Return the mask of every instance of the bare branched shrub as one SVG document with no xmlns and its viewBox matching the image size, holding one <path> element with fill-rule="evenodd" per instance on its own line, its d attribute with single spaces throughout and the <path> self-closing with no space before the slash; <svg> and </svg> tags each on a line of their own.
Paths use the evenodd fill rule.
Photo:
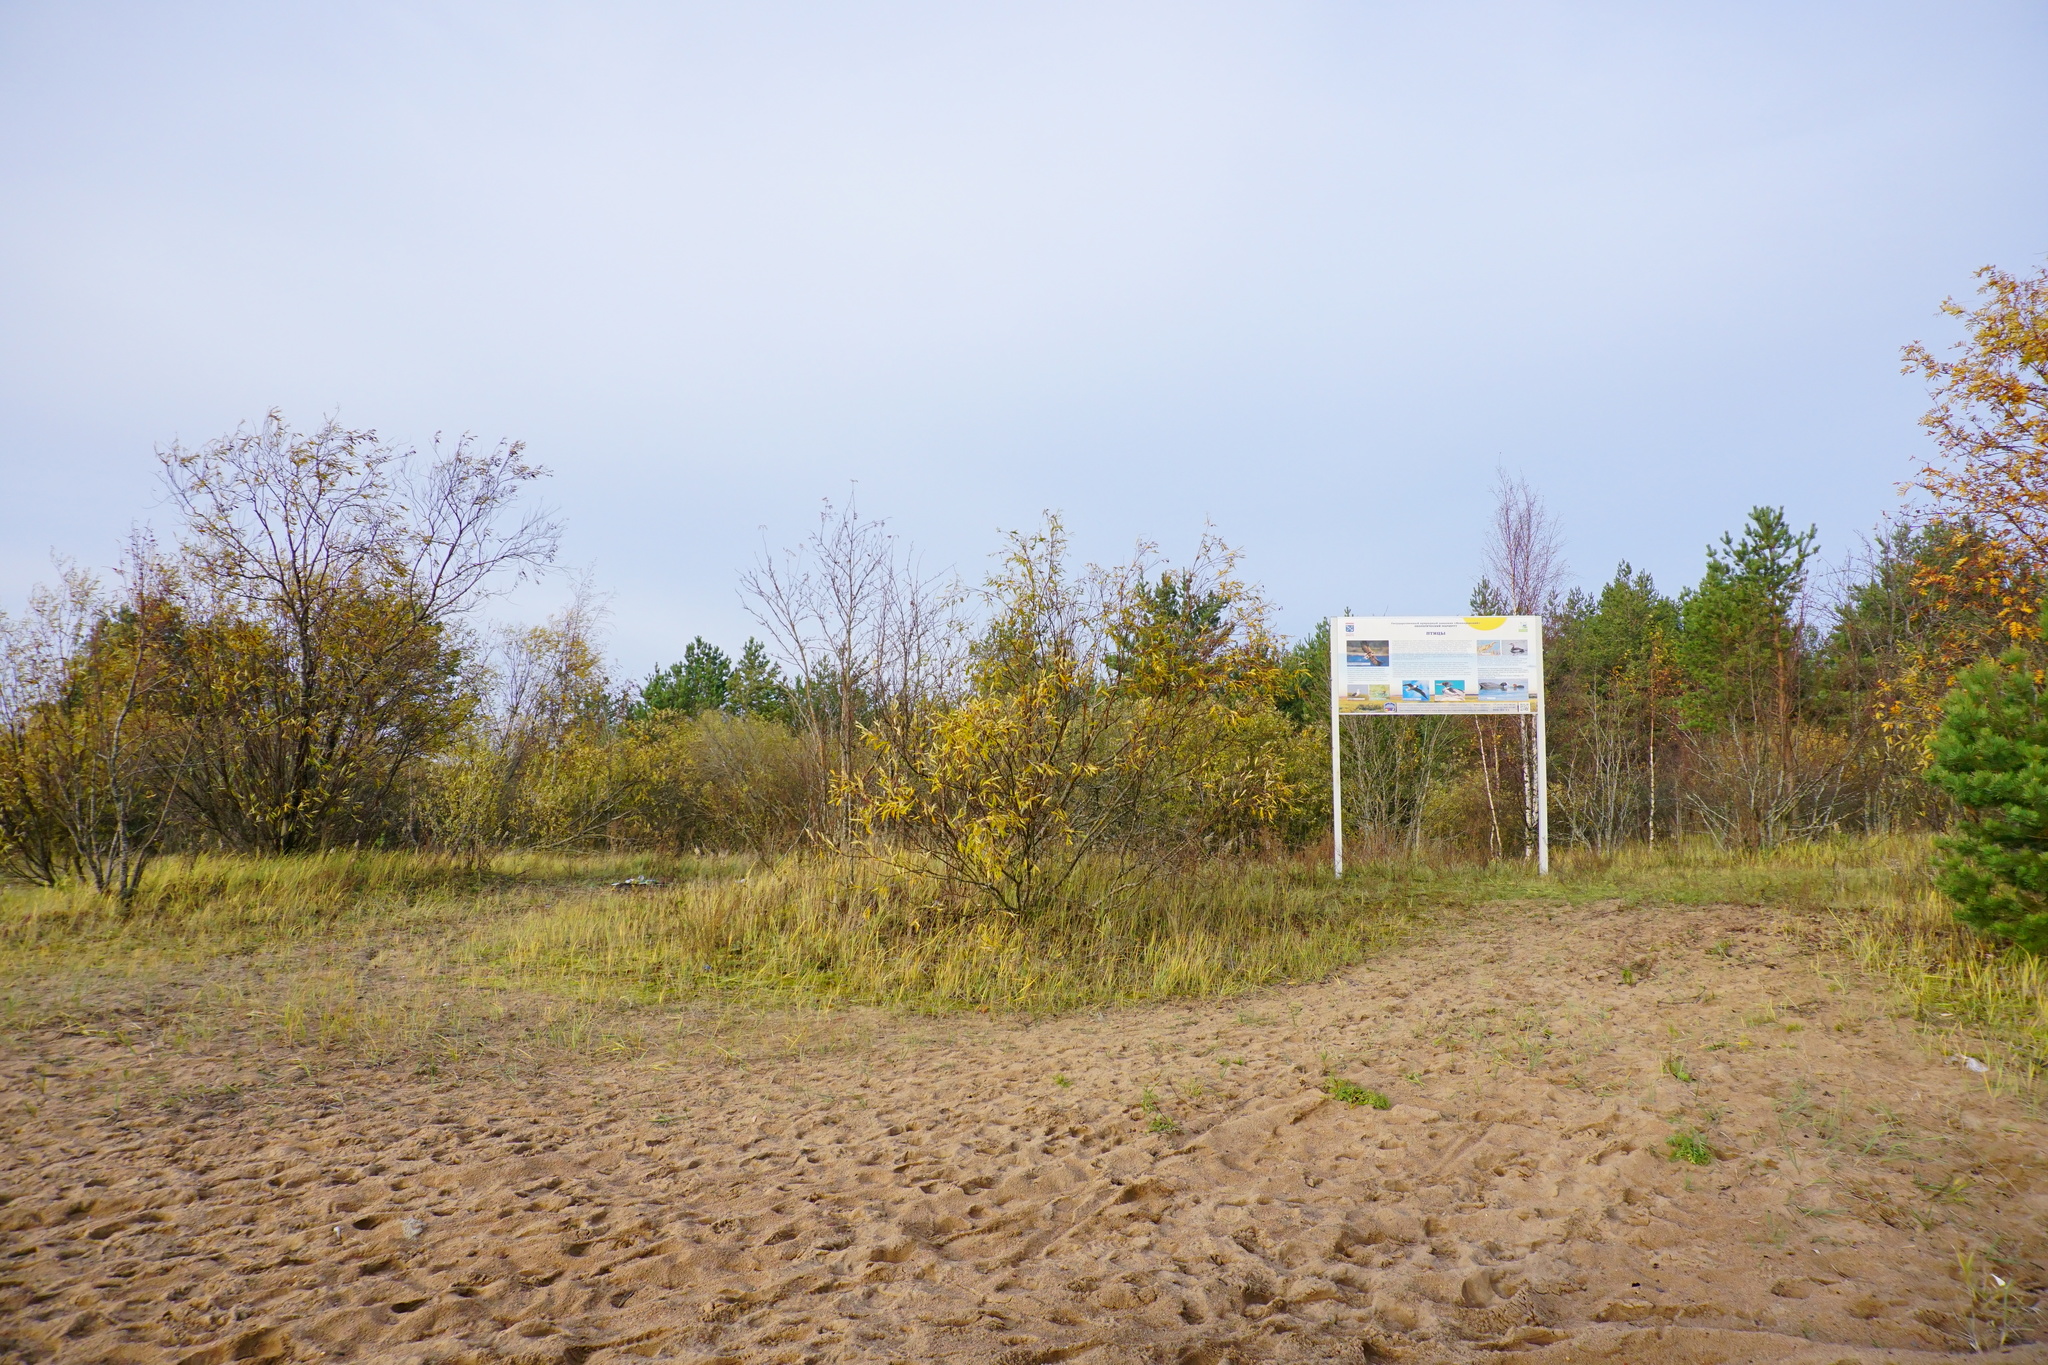
<svg viewBox="0 0 2048 1365">
<path fill-rule="evenodd" d="M 820 788 L 819 833 L 842 851 L 852 848 L 857 817 L 854 789 L 864 762 L 863 725 L 903 728 L 927 700 L 943 697 L 956 682 L 962 632 L 958 611 L 964 597 L 947 575 L 926 572 L 914 548 L 900 541 L 881 520 L 863 518 L 852 501 L 842 508 L 826 502 L 817 527 L 801 545 L 777 555 L 765 552 L 741 578 L 742 596 L 792 678 L 790 705 L 800 731 L 807 736 L 827 784 Z"/>
<path fill-rule="evenodd" d="M 66 566 L 56 588 L 38 587 L 19 620 L 0 614 L 0 866 L 43 885 L 76 876 L 125 904 L 133 898 L 164 834 L 189 748 L 186 734 L 162 704 L 175 685 L 172 643 L 175 624 L 161 564 L 146 539 L 138 537 L 128 556 L 122 593 L 109 597 L 92 574 Z"/>
<path fill-rule="evenodd" d="M 634 785 L 629 756 L 614 744 L 615 703 L 597 637 L 603 606 L 585 583 L 569 604 L 541 626 L 502 630 L 468 682 L 479 700 L 460 739 L 436 760 L 419 809 L 436 843 L 480 858 L 495 848 L 550 848 L 585 845 L 604 835 L 610 823 L 626 812 Z"/>
<path fill-rule="evenodd" d="M 1442 789 L 1454 780 L 1471 755 L 1470 720 L 1426 716 L 1395 720 L 1370 719 L 1346 725 L 1341 733 L 1347 821 L 1364 836 L 1368 849 L 1421 851 L 1425 836 L 1425 818 Z"/>
<path fill-rule="evenodd" d="M 1791 840 L 1817 837 L 1834 831 L 1853 818 L 1864 793 L 1857 788 L 1854 737 L 1817 726 L 1801 724 L 1779 733 L 1761 726 L 1736 726 L 1688 735 L 1685 804 L 1692 823 L 1720 844 L 1741 847 L 1769 847 Z"/>
<path fill-rule="evenodd" d="M 1648 748 L 1643 741 L 1642 705 L 1637 699 L 1616 697 L 1609 690 L 1593 686 L 1574 701 L 1569 747 L 1551 757 L 1550 769 L 1554 807 L 1561 835 L 1567 840 L 1607 853 L 1652 827 L 1655 769 L 1644 761 Z"/>
<path fill-rule="evenodd" d="M 525 462 L 517 442 L 485 450 L 465 435 L 418 467 L 415 455 L 329 421 L 312 432 L 296 432 L 274 411 L 259 425 L 191 451 L 174 445 L 160 455 L 172 502 L 184 522 L 178 574 L 184 716 L 192 728 L 198 773 L 185 792 L 194 813 L 215 839 L 231 847 L 287 852 L 370 835 L 402 819 L 406 789 L 428 758 L 456 741 L 466 717 L 457 622 L 497 589 L 552 560 L 559 529 L 544 513 L 509 516 L 521 487 L 545 472 Z"/>
</svg>

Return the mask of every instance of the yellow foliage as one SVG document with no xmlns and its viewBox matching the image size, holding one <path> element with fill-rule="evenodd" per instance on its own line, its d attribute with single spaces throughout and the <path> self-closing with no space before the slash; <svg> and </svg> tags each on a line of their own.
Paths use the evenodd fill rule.
<svg viewBox="0 0 2048 1365">
<path fill-rule="evenodd" d="M 1922 419 L 1947 459 L 1924 468 L 1914 485 L 1929 494 L 1944 513 L 1968 522 L 2005 556 L 2038 566 L 2048 561 L 2048 269 L 2024 278 L 1987 266 L 1978 272 L 1984 302 L 1973 311 L 1947 299 L 1943 312 L 1966 322 L 1970 332 L 1954 359 L 1940 359 L 1918 342 L 1905 349 L 1906 372 L 1918 372 L 1930 382 L 1935 405 Z"/>
<path fill-rule="evenodd" d="M 1276 823 L 1289 799 L 1284 756 L 1293 732 L 1271 709 L 1280 666 L 1261 600 L 1234 577 L 1235 555 L 1212 537 L 1189 567 L 1158 574 L 1148 547 L 1127 565 L 1070 573 L 1063 529 L 1055 518 L 1039 534 L 1013 536 L 1010 553 L 985 590 L 993 620 L 973 648 L 959 693 L 886 710 L 865 732 L 873 764 L 845 782 L 860 808 L 864 850 L 905 872 L 1014 915 L 1042 911 L 1056 901 L 1086 858 L 1105 857 L 1128 870 L 1105 893 L 1114 896 L 1169 858 L 1243 843 Z"/>
</svg>

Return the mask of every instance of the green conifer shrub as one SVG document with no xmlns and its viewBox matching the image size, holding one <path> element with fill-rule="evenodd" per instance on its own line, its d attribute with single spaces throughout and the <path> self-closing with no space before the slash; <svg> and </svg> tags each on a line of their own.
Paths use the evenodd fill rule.
<svg viewBox="0 0 2048 1365">
<path fill-rule="evenodd" d="M 1984 660 L 1963 672 L 1945 702 L 1943 718 L 1933 738 L 1930 780 L 1963 809 L 1950 834 L 1937 841 L 1937 880 L 1966 924 L 2037 953 L 2048 951 L 2048 725 L 2041 681 L 2024 652 L 2013 649 L 1997 660 Z"/>
</svg>

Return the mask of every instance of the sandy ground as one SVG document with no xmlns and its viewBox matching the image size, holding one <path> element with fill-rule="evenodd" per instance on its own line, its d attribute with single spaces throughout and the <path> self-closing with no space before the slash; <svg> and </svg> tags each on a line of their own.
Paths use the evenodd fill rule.
<svg viewBox="0 0 2048 1365">
<path fill-rule="evenodd" d="M 332 1063 L 279 1080 L 279 1059 L 176 1056 L 74 1036 L 38 1036 L 5 1058 L 7 1140 L 0 1186 L 0 1359 L 34 1361 L 832 1362 L 1409 1361 L 1849 1362 L 1947 1359 L 2017 1331 L 1990 1359 L 2048 1361 L 2048 1321 L 2033 1312 L 2048 1244 L 2048 1126 L 2022 1098 L 1998 1093 L 1889 1007 L 1884 993 L 1758 910 L 1633 911 L 1596 907 L 1565 912 L 1489 909 L 1330 983 L 1225 1004 L 1016 1020 L 872 1021 L 861 1043 L 763 1060 L 573 1068 L 526 1079 L 418 1079 Z M 1670 1159 L 1667 1139 L 1691 1126 L 1719 1157 L 1704 1167 Z M 1329 1099 L 1326 1074 L 1386 1092 L 1387 1110 Z"/>
</svg>

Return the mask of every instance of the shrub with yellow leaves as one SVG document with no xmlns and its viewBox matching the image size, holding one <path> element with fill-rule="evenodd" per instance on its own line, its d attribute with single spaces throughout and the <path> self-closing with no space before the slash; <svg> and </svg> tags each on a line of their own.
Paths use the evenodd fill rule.
<svg viewBox="0 0 2048 1365">
<path fill-rule="evenodd" d="M 1241 847 L 1274 826 L 1290 798 L 1284 759 L 1294 732 L 1272 708 L 1280 658 L 1259 594 L 1236 577 L 1237 554 L 1212 535 L 1184 568 L 1165 567 L 1149 545 L 1120 566 L 1072 568 L 1064 527 L 1052 517 L 1039 532 L 1012 535 L 1007 554 L 982 591 L 989 617 L 947 691 L 885 706 L 865 730 L 872 763 L 852 778 L 862 850 L 924 885 L 946 904 L 1026 915 L 1057 905 L 1087 861 L 1112 870 L 1088 881 L 1098 899 L 1113 898 L 1189 857 Z"/>
</svg>

